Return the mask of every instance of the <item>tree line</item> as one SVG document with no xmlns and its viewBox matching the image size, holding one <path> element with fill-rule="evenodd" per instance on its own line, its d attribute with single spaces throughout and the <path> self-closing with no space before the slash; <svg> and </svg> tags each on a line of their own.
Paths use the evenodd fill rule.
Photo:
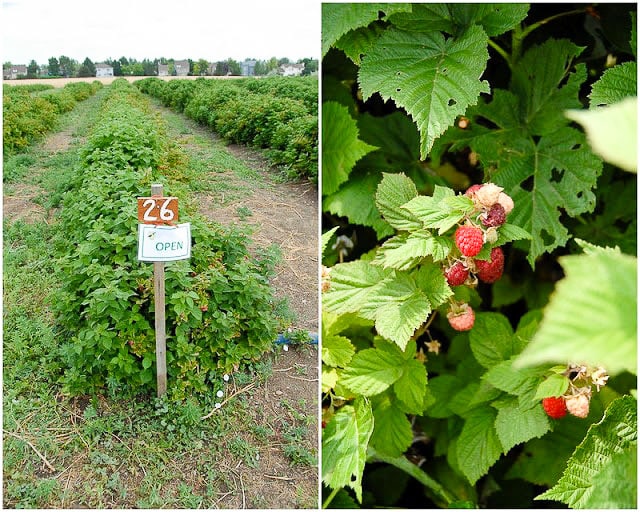
<svg viewBox="0 0 640 512">
<path fill-rule="evenodd" d="M 27 65 L 25 78 L 52 77 L 91 77 L 96 75 L 96 64 L 88 57 L 81 63 L 69 57 L 63 56 L 49 58 L 47 65 L 39 65 L 34 59 Z M 169 75 L 176 75 L 175 65 L 176 60 L 162 57 L 151 60 L 146 58 L 141 61 L 123 56 L 119 59 L 107 59 L 103 62 L 113 67 L 114 76 L 154 76 L 158 74 L 158 64 L 168 65 Z M 228 60 L 211 63 L 204 59 L 193 60 L 187 59 L 189 63 L 189 75 L 196 76 L 215 75 L 213 76 L 242 75 L 241 63 L 230 58 Z M 255 62 L 253 69 L 253 75 L 260 76 L 275 74 L 281 65 L 293 63 L 287 58 L 280 58 L 273 57 L 268 60 L 246 59 Z M 309 58 L 297 60 L 296 64 L 305 63 L 302 75 L 308 75 L 318 71 L 318 60 Z M 3 68 L 12 67 L 12 62 L 5 62 Z"/>
</svg>

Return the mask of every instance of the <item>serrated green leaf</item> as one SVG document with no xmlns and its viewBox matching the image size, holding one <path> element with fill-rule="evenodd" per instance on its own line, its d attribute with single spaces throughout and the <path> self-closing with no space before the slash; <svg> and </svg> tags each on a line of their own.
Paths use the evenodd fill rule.
<svg viewBox="0 0 640 512">
<path fill-rule="evenodd" d="M 386 270 L 362 260 L 336 265 L 331 269 L 330 287 L 328 291 L 323 294 L 323 307 L 330 312 L 339 313 L 358 312 L 369 297 L 374 295 L 384 279 L 390 276 L 392 271 Z"/>
<path fill-rule="evenodd" d="M 418 287 L 424 294 L 433 308 L 438 307 L 454 294 L 448 285 L 441 269 L 438 265 L 423 265 L 414 275 L 415 282 Z"/>
<path fill-rule="evenodd" d="M 446 39 L 440 32 L 422 33 L 413 33 L 391 28 L 383 34 L 362 61 L 358 78 L 365 100 L 378 91 L 385 100 L 392 98 L 398 107 L 403 107 L 415 121 L 421 134 L 420 158 L 425 159 L 434 142 L 457 117 L 465 112 L 468 106 L 476 103 L 481 92 L 489 93 L 488 83 L 479 80 L 488 59 L 487 43 L 488 39 L 484 31 L 479 26 L 473 26 L 459 36 Z"/>
<path fill-rule="evenodd" d="M 459 467 L 471 484 L 475 484 L 480 477 L 487 473 L 489 469 L 498 459 L 503 450 L 502 446 L 495 429 L 495 420 L 497 414 L 493 408 L 486 406 L 478 408 L 468 415 L 461 433 L 456 443 L 457 459 Z"/>
<path fill-rule="evenodd" d="M 537 334 L 516 361 L 518 367 L 548 362 L 564 363 L 574 361 L 606 368 L 609 374 L 613 375 L 625 370 L 636 373 L 637 311 L 637 259 L 627 255 L 603 252 L 599 254 L 565 256 L 559 259 L 567 277 L 559 281 L 549 304 L 545 309 L 543 321 Z"/>
<path fill-rule="evenodd" d="M 542 374 L 545 370 L 538 368 L 532 368 L 518 369 L 513 367 L 514 358 L 501 362 L 492 367 L 482 378 L 496 388 L 518 397 L 519 403 L 522 408 L 531 408 L 536 402 L 535 398 L 535 393 L 541 379 Z"/>
<path fill-rule="evenodd" d="M 555 131 L 559 125 L 565 124 L 562 118 L 562 109 L 582 107 L 578 97 L 580 87 L 586 78 L 586 69 L 584 65 L 577 66 L 575 72 L 570 74 L 566 84 L 560 87 L 567 73 L 567 64 L 584 50 L 567 39 L 548 39 L 542 44 L 532 46 L 513 67 L 510 89 L 520 98 L 519 115 L 531 135 L 544 135 Z"/>
<path fill-rule="evenodd" d="M 381 11 L 389 15 L 395 12 L 411 11 L 411 4 L 406 3 L 402 4 L 376 3 L 363 4 L 355 3 L 322 3 L 322 56 L 324 56 L 332 45 L 345 34 L 351 30 L 369 25 L 371 22 L 379 19 L 379 12 Z"/>
<path fill-rule="evenodd" d="M 569 386 L 569 380 L 567 376 L 558 374 L 552 374 L 552 375 L 544 379 L 537 387 L 534 399 L 539 400 L 549 397 L 558 397 L 563 395 Z"/>
<path fill-rule="evenodd" d="M 505 316 L 498 313 L 478 313 L 476 316 L 474 326 L 469 334 L 470 346 L 474 356 L 479 363 L 487 368 L 491 368 L 495 365 L 510 358 L 514 353 L 514 340 L 513 331 L 509 322 Z"/>
<path fill-rule="evenodd" d="M 592 480 L 593 487 L 598 491 L 590 494 L 583 504 L 584 509 L 637 509 L 637 478 L 632 477 L 637 474 L 637 449 L 635 445 L 612 455 L 610 460 Z"/>
<path fill-rule="evenodd" d="M 384 31 L 384 26 L 372 23 L 367 27 L 362 27 L 348 32 L 344 35 L 335 43 L 335 47 L 342 50 L 355 64 L 359 66 L 361 62 L 361 57 L 367 53 L 369 49 L 374 45 L 378 38 Z"/>
<path fill-rule="evenodd" d="M 426 411 L 427 416 L 433 418 L 445 418 L 453 415 L 453 411 L 449 408 L 452 399 L 463 386 L 462 382 L 456 377 L 451 375 L 442 375 L 434 378 L 430 378 L 428 385 L 429 391 L 434 398 L 434 402 Z"/>
<path fill-rule="evenodd" d="M 424 364 L 417 360 L 413 359 L 406 362 L 402 377 L 393 384 L 393 389 L 398 399 L 401 403 L 401 407 L 406 413 L 415 414 L 422 414 L 424 407 L 424 402 L 427 383 L 427 373 Z"/>
<path fill-rule="evenodd" d="M 466 214 L 473 210 L 473 204 L 469 198 L 461 196 L 455 196 L 452 190 L 447 187 L 441 187 L 436 185 L 433 196 L 418 196 L 404 204 L 402 208 L 408 211 L 417 219 L 423 223 L 425 227 L 439 230 L 439 234 L 441 235 L 462 220 Z"/>
<path fill-rule="evenodd" d="M 322 361 L 329 366 L 338 367 L 344 367 L 348 365 L 355 352 L 355 349 L 348 338 L 336 335 L 323 335 L 321 352 L 322 354 Z"/>
<path fill-rule="evenodd" d="M 524 229 L 514 224 L 508 223 L 504 223 L 498 230 L 498 238 L 496 242 L 495 241 L 495 246 L 501 246 L 512 241 L 517 240 L 523 240 L 532 238 L 530 233 Z"/>
<path fill-rule="evenodd" d="M 403 174 L 394 174 L 384 173 L 383 178 L 376 192 L 376 206 L 388 223 L 395 228 L 399 230 L 413 230 L 422 228 L 422 223 L 418 220 L 409 212 L 401 208 L 401 206 L 417 196 L 417 190 L 415 185 L 412 180 Z"/>
<path fill-rule="evenodd" d="M 338 381 L 338 371 L 334 368 L 327 367 L 323 365 L 322 370 L 322 392 L 326 393 L 335 387 Z"/>
<path fill-rule="evenodd" d="M 429 301 L 423 292 L 418 287 L 414 279 L 408 274 L 401 272 L 395 272 L 392 277 L 387 278 L 379 284 L 371 294 L 367 295 L 366 300 L 362 302 L 360 309 L 361 314 L 366 318 L 375 319 L 375 326 L 380 335 L 395 342 L 403 351 L 410 338 L 418 327 L 424 323 L 432 309 Z"/>
<path fill-rule="evenodd" d="M 373 396 L 384 391 L 401 377 L 403 373 L 403 359 L 399 354 L 394 354 L 375 348 L 363 350 L 357 353 L 352 359 L 350 365 L 342 374 L 342 383 L 351 390 L 365 396 Z"/>
<path fill-rule="evenodd" d="M 637 63 L 633 61 L 623 63 L 605 71 L 598 81 L 593 84 L 590 96 L 590 106 L 592 109 L 596 106 L 616 103 L 630 96 L 637 96 Z"/>
<path fill-rule="evenodd" d="M 637 445 L 637 402 L 632 396 L 624 396 L 610 404 L 602 420 L 598 423 L 591 426 L 584 440 L 577 448 L 569 460 L 565 471 L 560 479 L 554 487 L 535 498 L 560 501 L 568 505 L 572 508 L 585 508 L 590 501 L 592 494 L 599 494 L 599 489 L 595 487 L 594 481 L 599 473 L 604 470 L 611 461 L 614 454 L 624 452 L 629 449 L 635 450 Z M 611 483 L 599 481 L 606 488 Z M 638 477 L 634 475 L 628 475 L 629 479 Z"/>
<path fill-rule="evenodd" d="M 401 455 L 408 449 L 412 442 L 413 436 L 411 425 L 405 413 L 392 401 L 387 394 L 378 399 L 374 403 L 373 409 L 374 421 L 374 430 L 370 440 L 370 445 L 374 447 L 377 451 L 388 456 L 397 457 Z"/>
<path fill-rule="evenodd" d="M 339 216 L 347 217 L 350 223 L 373 227 L 376 232 L 377 238 L 382 239 L 394 233 L 394 229 L 383 219 L 375 205 L 375 193 L 381 178 L 379 173 L 367 172 L 363 174 L 356 171 L 350 175 L 349 180 L 341 186 L 337 192 L 323 199 L 323 210 Z"/>
<path fill-rule="evenodd" d="M 504 407 L 499 408 L 495 424 L 496 431 L 502 445 L 504 455 L 514 446 L 534 438 L 538 438 L 544 435 L 550 428 L 548 419 L 541 405 L 537 405 L 533 408 L 523 409 L 516 402 Z"/>
<path fill-rule="evenodd" d="M 448 255 L 452 248 L 453 244 L 452 240 L 448 237 L 433 236 L 429 230 L 419 230 L 411 233 L 403 233 L 385 242 L 377 252 L 374 263 L 381 265 L 386 268 L 391 267 L 400 270 L 409 270 L 427 256 L 432 256 L 434 261 L 440 261 L 445 259 Z"/>
<path fill-rule="evenodd" d="M 529 8 L 528 4 L 434 4 L 415 4 L 412 13 L 395 14 L 389 18 L 391 22 L 403 30 L 419 32 L 429 32 L 434 30 L 443 31 L 451 34 L 475 24 L 481 25 L 489 36 L 497 36 L 515 27 L 525 18 Z"/>
<path fill-rule="evenodd" d="M 324 252 L 326 248 L 339 226 L 337 226 L 322 234 L 321 239 L 321 254 L 324 254 Z"/>
<path fill-rule="evenodd" d="M 323 195 L 328 195 L 337 191 L 341 184 L 347 181 L 356 162 L 366 154 L 377 148 L 360 140 L 356 121 L 350 116 L 348 108 L 343 106 L 336 102 L 331 101 L 323 103 L 322 114 L 322 146 L 323 150 L 322 173 Z"/>
<path fill-rule="evenodd" d="M 527 442 L 513 465 L 506 474 L 506 478 L 520 478 L 538 485 L 550 487 L 557 482 L 566 466 L 566 462 L 576 447 L 583 439 L 589 426 L 587 420 L 568 415 L 562 419 L 562 426 L 548 433 L 541 438 L 536 438 Z"/>
<path fill-rule="evenodd" d="M 322 463 L 322 478 L 324 483 L 335 490 L 344 487 L 351 487 L 355 492 L 358 501 L 362 502 L 362 475 L 366 460 L 366 453 L 369 440 L 373 431 L 374 422 L 370 404 L 366 398 L 359 397 L 355 400 L 353 406 L 346 405 L 339 409 L 323 430 Z"/>
<path fill-rule="evenodd" d="M 607 161 L 629 172 L 637 172 L 637 97 L 623 99 L 617 103 L 587 111 L 576 111 L 572 110 L 565 112 L 567 117 L 581 124 L 585 129 L 589 143 L 593 151 Z"/>
</svg>

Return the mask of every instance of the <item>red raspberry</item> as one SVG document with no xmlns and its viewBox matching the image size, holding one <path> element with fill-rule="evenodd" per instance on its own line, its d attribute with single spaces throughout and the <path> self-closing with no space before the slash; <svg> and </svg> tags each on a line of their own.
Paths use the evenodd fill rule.
<svg viewBox="0 0 640 512">
<path fill-rule="evenodd" d="M 504 223 L 506 219 L 506 215 L 504 207 L 499 203 L 494 203 L 486 214 L 481 217 L 482 224 L 486 227 L 495 227 L 500 226 Z"/>
<path fill-rule="evenodd" d="M 468 278 L 469 272 L 468 268 L 461 262 L 457 260 L 450 268 L 445 271 L 445 276 L 449 285 L 454 286 L 462 285 L 466 280 Z"/>
<path fill-rule="evenodd" d="M 567 409 L 564 397 L 547 397 L 542 400 L 542 404 L 543 408 L 548 416 L 554 419 L 558 419 L 563 417 L 566 415 Z"/>
<path fill-rule="evenodd" d="M 460 312 L 451 311 L 447 314 L 447 318 L 451 326 L 454 330 L 461 331 L 466 331 L 470 330 L 473 326 L 475 321 L 475 314 L 472 308 L 467 304 L 465 304 Z"/>
<path fill-rule="evenodd" d="M 477 271 L 477 275 L 480 280 L 486 283 L 492 283 L 498 280 L 502 276 L 504 268 L 504 253 L 500 247 L 495 247 L 491 250 L 490 259 L 486 261 L 482 260 L 476 260 L 475 264 Z"/>
<path fill-rule="evenodd" d="M 472 226 L 465 225 L 458 227 L 455 233 L 455 242 L 460 251 L 464 256 L 471 257 L 476 256 L 482 248 L 484 242 L 483 231 L 479 228 Z"/>
</svg>

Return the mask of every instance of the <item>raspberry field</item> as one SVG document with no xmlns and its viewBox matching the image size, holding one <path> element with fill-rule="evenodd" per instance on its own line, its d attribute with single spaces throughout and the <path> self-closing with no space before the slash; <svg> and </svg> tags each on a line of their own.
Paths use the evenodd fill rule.
<svg viewBox="0 0 640 512">
<path fill-rule="evenodd" d="M 69 94 L 64 90 L 8 90 L 13 100 L 6 103 L 24 124 L 16 128 L 5 108 L 5 142 L 19 141 L 4 150 L 4 506 L 16 508 L 282 508 L 317 506 L 317 352 L 304 333 L 317 330 L 316 224 L 303 215 L 317 208 L 315 186 L 310 180 L 283 181 L 291 169 L 284 162 L 275 163 L 263 149 L 229 144 L 214 132 L 170 110 L 122 79 L 108 86 L 73 84 L 92 93 L 68 102 L 70 108 L 56 109 Z M 136 197 L 148 195 L 150 183 L 163 182 L 165 193 L 179 197 L 181 221 L 191 222 L 193 231 L 192 259 L 166 264 L 169 393 L 161 399 L 155 398 L 155 367 L 151 265 L 136 261 Z M 281 332 L 293 339 L 288 352 L 274 343 Z M 54 97 L 51 108 L 42 108 L 45 94 Z M 52 114 L 41 124 L 37 114 Z M 266 207 L 278 203 L 278 213 Z"/>
<path fill-rule="evenodd" d="M 636 117 L 636 6 L 615 5 L 485 4 L 323 4 L 322 117 L 322 501 L 324 508 L 637 508 L 637 292 L 636 123 L 623 121 Z"/>
</svg>

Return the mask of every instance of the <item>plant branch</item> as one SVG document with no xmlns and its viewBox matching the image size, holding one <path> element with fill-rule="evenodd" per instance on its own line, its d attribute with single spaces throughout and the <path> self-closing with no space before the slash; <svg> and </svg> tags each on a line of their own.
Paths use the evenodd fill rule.
<svg viewBox="0 0 640 512">
<path fill-rule="evenodd" d="M 36 454 L 52 472 L 55 472 L 56 470 L 34 445 L 28 440 L 17 434 L 3 429 L 3 433 L 26 443 Z"/>
<path fill-rule="evenodd" d="M 382 455 L 369 445 L 367 456 L 368 460 L 383 462 L 390 464 L 408 474 L 417 480 L 433 493 L 436 497 L 445 502 L 447 507 L 456 500 L 440 483 L 433 479 L 419 467 L 412 463 L 405 456 L 397 457 L 390 457 Z"/>
<path fill-rule="evenodd" d="M 522 30 L 519 35 L 520 39 L 523 40 L 532 32 L 538 28 L 550 22 L 562 17 L 577 14 L 585 14 L 585 8 L 581 8 L 570 11 L 562 12 L 539 21 L 529 26 Z"/>
<path fill-rule="evenodd" d="M 491 46 L 499 55 L 503 57 L 510 68 L 512 67 L 511 58 L 507 52 L 499 45 L 494 41 L 490 38 L 488 41 L 489 46 Z"/>
<path fill-rule="evenodd" d="M 337 494 L 339 492 L 340 488 L 335 488 L 337 489 L 333 489 L 331 493 L 323 503 L 322 508 L 325 509 L 327 508 Z"/>
</svg>

